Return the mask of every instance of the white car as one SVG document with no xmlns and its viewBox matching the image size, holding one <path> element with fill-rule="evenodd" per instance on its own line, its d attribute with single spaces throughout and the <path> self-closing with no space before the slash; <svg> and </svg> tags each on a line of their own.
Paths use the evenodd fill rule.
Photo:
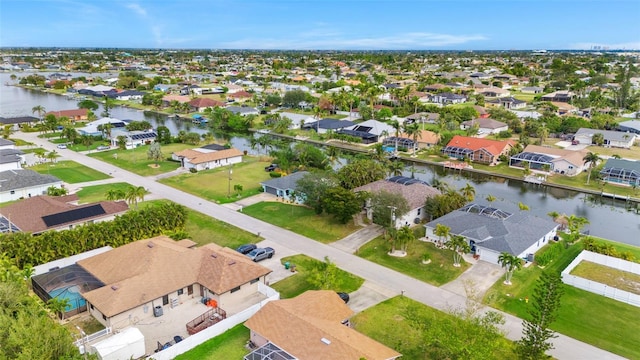
<svg viewBox="0 0 640 360">
<path fill-rule="evenodd" d="M 67 149 L 67 145 L 65 144 L 58 144 L 57 147 L 59 149 Z"/>
</svg>

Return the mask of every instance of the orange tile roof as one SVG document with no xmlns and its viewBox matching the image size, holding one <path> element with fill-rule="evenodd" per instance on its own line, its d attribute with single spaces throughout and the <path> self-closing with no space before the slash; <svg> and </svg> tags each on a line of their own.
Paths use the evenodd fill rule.
<svg viewBox="0 0 640 360">
<path fill-rule="evenodd" d="M 88 110 L 86 109 L 73 109 L 69 110 L 51 111 L 45 114 L 45 116 L 51 114 L 52 114 L 57 117 L 64 117 L 62 116 L 68 117 L 87 116 L 88 114 Z"/>
<path fill-rule="evenodd" d="M 340 298 L 335 292 L 326 290 L 308 291 L 292 299 L 280 300 L 269 302 L 244 324 L 248 328 L 299 359 L 330 360 L 356 360 L 362 358 L 370 360 L 381 360 L 394 359 L 402 355 L 398 352 L 358 332 L 352 328 L 341 323 L 354 313 Z"/>
<path fill-rule="evenodd" d="M 200 108 L 205 107 L 224 107 L 226 104 L 223 102 L 208 98 L 197 98 L 190 101 L 189 104 L 190 105 L 194 107 Z"/>
<path fill-rule="evenodd" d="M 495 156 L 499 156 L 504 151 L 507 146 L 514 146 L 514 142 L 510 140 L 504 141 L 493 140 L 481 138 L 469 137 L 455 135 L 446 146 L 454 146 L 469 149 L 474 151 L 484 149 L 490 153 Z"/>
<path fill-rule="evenodd" d="M 419 130 L 419 134 L 416 139 L 417 143 L 419 143 L 436 144 L 439 140 L 439 135 L 434 132 L 426 130 Z M 413 140 L 413 136 L 411 136 L 405 133 L 401 133 L 400 132 L 399 137 L 411 139 Z"/>
<path fill-rule="evenodd" d="M 239 150 L 234 148 L 222 150 L 209 152 L 200 152 L 196 150 L 190 149 L 183 150 L 175 153 L 178 156 L 183 157 L 193 164 L 198 164 L 240 156 L 244 154 Z"/>
</svg>

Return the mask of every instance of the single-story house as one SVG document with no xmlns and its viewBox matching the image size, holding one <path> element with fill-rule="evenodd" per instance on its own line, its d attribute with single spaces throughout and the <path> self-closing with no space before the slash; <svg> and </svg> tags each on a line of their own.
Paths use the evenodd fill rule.
<svg viewBox="0 0 640 360">
<path fill-rule="evenodd" d="M 102 118 L 88 123 L 83 127 L 78 129 L 78 131 L 81 135 L 98 136 L 102 136 L 103 134 L 99 129 L 98 131 L 98 126 L 107 124 L 107 123 L 111 124 L 112 131 L 116 129 L 123 129 L 126 127 L 126 123 L 121 120 L 113 118 Z"/>
<path fill-rule="evenodd" d="M 609 158 L 600 173 L 604 181 L 631 186 L 640 186 L 640 161 L 635 161 Z"/>
<path fill-rule="evenodd" d="M 286 176 L 278 177 L 260 183 L 263 189 L 263 192 L 275 195 L 282 198 L 287 201 L 293 201 L 297 203 L 302 203 L 304 200 L 304 194 L 300 193 L 297 186 L 298 181 L 309 173 L 306 171 L 299 171 Z M 294 200 L 292 197 L 293 194 Z"/>
<path fill-rule="evenodd" d="M 635 142 L 636 134 L 624 132 L 585 128 L 581 128 L 574 134 L 574 140 L 581 144 L 594 145 L 593 136 L 598 133 L 603 134 L 604 138 L 604 146 L 606 147 L 631 148 Z"/>
<path fill-rule="evenodd" d="M 395 129 L 386 123 L 371 119 L 337 131 L 337 133 L 344 134 L 355 137 L 360 138 L 363 144 L 368 144 L 377 143 L 380 136 L 387 135 L 387 136 L 395 131 Z"/>
<path fill-rule="evenodd" d="M 191 112 L 203 112 L 210 107 L 212 109 L 216 107 L 224 107 L 227 105 L 223 102 L 207 98 L 196 98 L 189 102 Z"/>
<path fill-rule="evenodd" d="M 13 130 L 18 130 L 20 126 L 20 125 L 25 123 L 31 125 L 32 123 L 36 123 L 40 121 L 40 119 L 36 117 L 32 116 L 21 116 L 19 117 L 0 117 L 0 124 L 5 125 L 13 125 Z"/>
<path fill-rule="evenodd" d="M 13 170 L 22 168 L 22 163 L 26 162 L 25 161 L 25 154 L 23 151 L 16 149 L 0 149 L 0 171 Z"/>
<path fill-rule="evenodd" d="M 47 194 L 47 189 L 52 186 L 58 188 L 62 187 L 62 181 L 51 175 L 40 174 L 32 170 L 24 169 L 18 169 L 14 170 L 9 170 L 0 172 L 0 203 L 17 200 L 34 196 Z"/>
<path fill-rule="evenodd" d="M 352 329 L 349 319 L 354 313 L 334 291 L 324 290 L 310 291 L 293 298 L 273 301 L 269 302 L 245 322 L 245 326 L 250 329 L 250 341 L 257 346 L 256 353 L 263 353 L 267 351 L 273 355 L 272 359 L 354 360 L 362 359 L 373 360 L 392 360 L 401 357 L 400 353 Z M 257 359 L 250 354 L 248 358 Z"/>
<path fill-rule="evenodd" d="M 587 168 L 583 160 L 587 152 L 584 150 L 577 151 L 553 148 L 535 145 L 529 145 L 520 153 L 510 157 L 509 166 L 513 167 L 524 168 L 524 163 L 528 162 L 531 170 L 537 170 L 544 171 L 543 167 L 546 165 L 549 167 L 549 171 L 568 176 L 574 176 L 579 174 Z"/>
<path fill-rule="evenodd" d="M 193 168 L 199 171 L 211 169 L 232 164 L 241 163 L 243 154 L 240 150 L 234 148 L 217 150 L 208 149 L 203 147 L 202 148 L 188 149 L 172 153 L 172 160 L 181 162 L 181 167 L 189 169 Z"/>
<path fill-rule="evenodd" d="M 542 102 L 543 101 L 558 102 L 569 103 L 574 96 L 573 92 L 568 91 L 558 91 L 543 95 L 541 97 Z"/>
<path fill-rule="evenodd" d="M 628 132 L 640 135 L 640 120 L 630 120 L 618 123 L 618 125 L 617 130 L 623 132 Z"/>
<path fill-rule="evenodd" d="M 437 225 L 441 224 L 450 228 L 450 234 L 464 236 L 469 243 L 472 252 L 481 260 L 496 264 L 501 253 L 505 252 L 523 259 L 531 260 L 532 255 L 545 245 L 555 236 L 557 230 L 560 225 L 549 218 L 542 218 L 531 215 L 528 211 L 523 211 L 513 214 L 497 209 L 472 203 L 462 208 L 449 213 L 426 224 L 426 238 L 432 241 L 445 241 L 434 234 Z"/>
<path fill-rule="evenodd" d="M 511 140 L 503 141 L 493 140 L 455 135 L 442 151 L 445 155 L 462 160 L 468 158 L 472 161 L 492 165 L 496 165 L 500 155 L 507 155 L 514 144 Z"/>
<path fill-rule="evenodd" d="M 153 89 L 155 91 L 160 91 L 165 93 L 169 92 L 172 88 L 176 88 L 176 85 L 164 84 L 156 84 Z"/>
<path fill-rule="evenodd" d="M 407 116 L 405 121 L 409 123 L 428 123 L 433 124 L 437 122 L 441 114 L 435 113 L 420 112 Z"/>
<path fill-rule="evenodd" d="M 485 136 L 491 134 L 497 134 L 503 131 L 508 131 L 508 126 L 506 123 L 489 118 L 477 118 L 472 120 L 462 122 L 460 126 L 461 130 L 466 130 L 476 126 L 478 127 L 478 136 Z"/>
<path fill-rule="evenodd" d="M 111 146 L 117 148 L 119 145 L 119 137 L 124 135 L 125 141 L 125 149 L 132 149 L 144 145 L 148 145 L 152 143 L 157 139 L 158 135 L 156 132 L 151 130 L 147 131 L 129 131 L 125 129 L 119 129 L 111 131 Z"/>
<path fill-rule="evenodd" d="M 109 94 L 108 97 L 111 98 L 118 100 L 126 101 L 133 100 L 142 100 L 143 96 L 147 93 L 135 90 L 124 90 L 126 91 L 122 91 L 115 93 Z"/>
<path fill-rule="evenodd" d="M 288 112 L 281 112 L 280 115 L 281 118 L 286 118 L 292 121 L 289 129 L 301 129 L 304 124 L 316 121 L 313 116 Z M 265 120 L 265 124 L 267 124 L 267 120 Z"/>
<path fill-rule="evenodd" d="M 487 80 L 492 78 L 492 76 L 488 74 L 481 72 L 476 72 L 469 75 L 470 78 L 474 78 L 482 80 Z"/>
<path fill-rule="evenodd" d="M 129 326 L 136 322 L 147 323 L 168 310 L 169 306 L 174 307 L 185 301 L 206 298 L 215 302 L 220 310 L 258 294 L 258 282 L 264 283 L 266 275 L 272 270 L 252 261 L 247 257 L 234 250 L 211 243 L 201 247 L 194 247 L 195 243 L 189 240 L 175 241 L 165 235 L 133 242 L 88 258 L 78 261 L 77 265 L 104 285 L 81 294 L 92 316 L 105 326 L 118 330 Z"/>
<path fill-rule="evenodd" d="M 513 113 L 518 117 L 518 119 L 522 120 L 530 118 L 531 119 L 538 119 L 543 116 L 542 115 L 542 114 L 536 111 L 525 111 L 509 110 Z"/>
<path fill-rule="evenodd" d="M 443 105 L 456 104 L 463 103 L 467 101 L 467 97 L 465 95 L 461 95 L 450 93 L 441 93 L 439 94 L 435 94 L 430 97 L 430 101 L 434 103 Z"/>
<path fill-rule="evenodd" d="M 172 101 L 175 101 L 179 103 L 187 103 L 191 101 L 191 97 L 184 95 L 166 95 L 162 97 L 163 106 L 171 106 Z"/>
<path fill-rule="evenodd" d="M 235 114 L 243 116 L 254 115 L 259 115 L 259 111 L 255 108 L 247 106 L 229 106 L 225 109 Z"/>
<path fill-rule="evenodd" d="M 20 231 L 36 234 L 51 230 L 66 230 L 83 224 L 113 220 L 118 215 L 125 213 L 129 208 L 125 201 L 103 201 L 96 203 L 77 205 L 78 195 L 71 195 L 55 197 L 43 195 L 24 199 L 0 209 L 0 215 Z"/>
<path fill-rule="evenodd" d="M 228 93 L 227 96 L 228 99 L 232 99 L 237 102 L 242 102 L 253 99 L 253 94 L 250 93 L 246 91 L 237 91 L 239 92 L 232 93 Z"/>
<path fill-rule="evenodd" d="M 375 193 L 383 191 L 400 195 L 407 200 L 409 207 L 409 212 L 401 216 L 396 216 L 394 226 L 397 228 L 411 224 L 418 223 L 427 217 L 424 207 L 427 198 L 439 195 L 440 191 L 430 186 L 427 182 L 417 179 L 400 176 L 395 176 L 387 179 L 379 180 L 353 189 L 355 193 L 364 191 L 371 193 Z M 371 208 L 367 206 L 367 217 L 371 220 L 373 216 Z"/>
<path fill-rule="evenodd" d="M 523 93 L 530 94 L 540 94 L 542 93 L 544 89 L 541 87 L 532 86 L 530 87 L 524 87 L 519 90 Z"/>
<path fill-rule="evenodd" d="M 52 114 L 58 118 L 65 117 L 72 121 L 84 121 L 88 120 L 88 109 L 71 109 L 69 110 L 51 111 L 46 113 L 45 116 Z"/>
<path fill-rule="evenodd" d="M 578 108 L 568 103 L 562 102 L 551 102 L 551 104 L 558 108 L 557 113 L 559 115 L 574 114 L 578 112 Z"/>
<path fill-rule="evenodd" d="M 302 129 L 305 130 L 315 130 L 317 133 L 322 134 L 332 131 L 336 132 L 336 131 L 355 125 L 355 123 L 350 121 L 344 120 L 340 120 L 327 118 L 303 124 Z"/>
<path fill-rule="evenodd" d="M 438 143 L 439 139 L 439 135 L 434 132 L 426 130 L 418 130 L 416 137 L 416 144 L 418 149 L 427 148 L 432 147 Z M 400 132 L 399 138 L 410 139 L 413 143 L 413 137 L 408 134 Z M 385 143 L 385 145 L 391 145 L 386 143 Z M 410 146 L 409 149 L 413 149 Z"/>
<path fill-rule="evenodd" d="M 486 101 L 487 105 L 490 106 L 501 107 L 509 110 L 513 109 L 513 110 L 525 108 L 527 105 L 526 101 L 519 100 L 512 97 L 504 97 L 500 98 L 492 99 Z"/>
<path fill-rule="evenodd" d="M 97 85 L 93 86 L 88 86 L 82 89 L 78 90 L 78 93 L 83 95 L 87 95 L 99 97 L 107 96 L 109 95 L 117 92 L 117 90 L 113 87 L 102 85 Z"/>
<path fill-rule="evenodd" d="M 476 91 L 476 93 L 481 94 L 487 97 L 497 98 L 506 97 L 510 96 L 510 92 L 507 90 L 497 87 L 495 87 L 491 86 L 493 87 L 484 88 Z"/>
</svg>

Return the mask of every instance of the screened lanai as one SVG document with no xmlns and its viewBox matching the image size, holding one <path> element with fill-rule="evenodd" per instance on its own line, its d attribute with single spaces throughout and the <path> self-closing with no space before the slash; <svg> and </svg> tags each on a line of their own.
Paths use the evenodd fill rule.
<svg viewBox="0 0 640 360">
<path fill-rule="evenodd" d="M 408 138 L 396 137 L 387 137 L 383 142 L 384 147 L 385 146 L 396 147 L 397 145 L 397 148 L 403 151 L 407 151 L 413 149 L 415 145 L 414 141 Z"/>
<path fill-rule="evenodd" d="M 509 163 L 510 166 L 519 167 L 524 167 L 524 163 L 528 161 L 530 169 L 538 170 L 542 170 L 545 165 L 549 165 L 549 170 L 553 170 L 552 157 L 548 155 L 530 152 L 523 152 L 511 157 Z"/>
<path fill-rule="evenodd" d="M 454 146 L 448 146 L 444 148 L 443 147 L 442 152 L 450 157 L 458 158 L 459 159 L 463 159 L 469 157 L 471 157 L 473 153 L 473 150 L 466 148 Z"/>
<path fill-rule="evenodd" d="M 640 172 L 635 170 L 622 168 L 612 167 L 606 167 L 600 171 L 600 174 L 605 181 L 631 185 L 632 186 L 640 186 Z"/>
</svg>

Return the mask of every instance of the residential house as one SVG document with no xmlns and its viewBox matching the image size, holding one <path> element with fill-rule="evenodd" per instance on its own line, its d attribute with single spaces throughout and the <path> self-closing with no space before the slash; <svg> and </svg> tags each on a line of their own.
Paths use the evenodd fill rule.
<svg viewBox="0 0 640 360">
<path fill-rule="evenodd" d="M 338 131 L 338 133 L 360 138 L 363 144 L 369 144 L 378 142 L 378 139 L 383 136 L 387 136 L 395 132 L 395 129 L 391 126 L 383 122 L 371 119 L 358 124 L 347 127 Z"/>
<path fill-rule="evenodd" d="M 105 117 L 88 123 L 83 127 L 78 129 L 78 131 L 81 135 L 98 136 L 102 136 L 103 132 L 97 129 L 99 126 L 103 126 L 106 124 L 110 124 L 112 130 L 119 129 L 123 129 L 126 127 L 126 123 L 123 121 L 118 119 Z"/>
<path fill-rule="evenodd" d="M 640 120 L 627 120 L 629 121 L 625 121 L 618 123 L 617 131 L 626 132 L 633 133 L 639 135 L 640 135 Z"/>
<path fill-rule="evenodd" d="M 499 98 L 506 97 L 510 96 L 510 92 L 507 90 L 497 87 L 495 87 L 491 86 L 493 87 L 483 88 L 485 89 L 476 90 L 476 93 L 484 95 L 486 97 L 495 98 Z"/>
<path fill-rule="evenodd" d="M 125 149 L 132 149 L 144 145 L 148 145 L 156 141 L 158 135 L 155 131 L 151 130 L 145 131 L 128 131 L 128 130 L 119 128 L 111 131 L 111 146 L 116 148 L 119 147 L 120 137 L 124 137 Z"/>
<path fill-rule="evenodd" d="M 172 153 L 172 160 L 181 162 L 181 167 L 189 169 L 194 169 L 198 171 L 211 169 L 243 162 L 242 161 L 243 153 L 239 150 L 234 148 L 217 150 L 208 149 L 205 147 L 202 148 L 188 149 Z"/>
<path fill-rule="evenodd" d="M 244 102 L 252 99 L 254 95 L 246 91 L 237 91 L 239 92 L 232 93 L 228 93 L 227 95 L 227 99 L 231 101 L 232 100 L 236 102 Z"/>
<path fill-rule="evenodd" d="M 600 173 L 604 181 L 636 187 L 640 186 L 640 161 L 635 161 L 611 158 L 608 159 Z"/>
<path fill-rule="evenodd" d="M 455 94 L 451 93 L 441 93 L 439 94 L 435 94 L 430 97 L 430 101 L 437 104 L 444 105 L 456 104 L 463 103 L 467 101 L 467 97 L 464 95 Z"/>
<path fill-rule="evenodd" d="M 88 121 L 88 109 L 72 109 L 70 110 L 50 111 L 45 114 L 45 116 L 52 114 L 58 118 L 64 117 L 68 118 L 71 122 L 78 121 Z"/>
<path fill-rule="evenodd" d="M 326 133 L 329 131 L 337 132 L 338 130 L 346 128 L 355 125 L 355 123 L 350 121 L 325 118 L 313 122 L 305 123 L 302 127 L 303 130 L 315 130 L 317 133 L 322 134 Z"/>
<path fill-rule="evenodd" d="M 527 210 L 512 214 L 498 209 L 472 203 L 460 209 L 451 212 L 426 224 L 426 238 L 432 242 L 446 241 L 435 234 L 436 225 L 440 224 L 450 228 L 450 235 L 459 235 L 464 237 L 468 242 L 471 248 L 471 252 L 482 260 L 494 264 L 499 264 L 498 259 L 501 253 L 505 252 L 531 262 L 535 253 L 553 239 L 560 225 L 549 218 L 542 218 L 532 215 Z"/>
<path fill-rule="evenodd" d="M 227 94 L 234 94 L 239 92 L 244 91 L 244 87 L 234 84 L 231 83 L 224 86 L 227 88 Z"/>
<path fill-rule="evenodd" d="M 515 110 L 524 108 L 528 105 L 525 101 L 519 100 L 512 97 L 504 97 L 500 98 L 486 100 L 487 105 L 490 106 L 501 107 L 510 110 Z"/>
<path fill-rule="evenodd" d="M 162 84 L 156 84 L 153 89 L 155 91 L 160 91 L 166 93 L 167 93 L 172 89 L 176 87 L 176 85 Z"/>
<path fill-rule="evenodd" d="M 603 134 L 604 138 L 604 142 L 603 146 L 608 147 L 624 148 L 628 149 L 632 147 L 636 139 L 636 134 L 624 132 L 585 128 L 580 128 L 575 134 L 573 140 L 581 144 L 591 145 L 594 144 L 593 140 L 593 136 L 598 133 Z"/>
<path fill-rule="evenodd" d="M 200 247 L 194 247 L 195 243 L 189 240 L 175 241 L 164 235 L 148 239 L 136 241 L 85 259 L 77 262 L 78 266 L 100 282 L 103 286 L 81 293 L 92 316 L 106 327 L 112 327 L 114 331 L 128 326 L 134 323 L 151 323 L 171 307 L 175 307 L 186 301 L 200 300 L 204 298 L 215 302 L 217 308 L 222 309 L 229 307 L 248 298 L 258 297 L 258 282 L 264 283 L 266 276 L 271 270 L 252 261 L 247 257 L 234 250 L 211 243 Z"/>
<path fill-rule="evenodd" d="M 191 112 L 203 112 L 207 109 L 212 109 L 216 107 L 224 107 L 227 105 L 223 102 L 219 101 L 208 98 L 197 98 L 190 101 L 189 102 Z"/>
<path fill-rule="evenodd" d="M 316 121 L 313 116 L 288 112 L 281 112 L 280 115 L 281 118 L 286 118 L 292 121 L 289 129 L 301 129 L 304 124 Z M 265 119 L 265 125 L 271 125 L 273 121 L 269 119 Z"/>
<path fill-rule="evenodd" d="M 12 130 L 19 130 L 21 124 L 26 124 L 31 125 L 32 123 L 36 123 L 40 121 L 40 119 L 36 117 L 32 116 L 20 116 L 18 117 L 0 117 L 0 123 L 4 126 L 8 125 L 12 125 Z"/>
<path fill-rule="evenodd" d="M 480 72 L 476 72 L 469 75 L 470 78 L 473 78 L 481 80 L 489 80 L 493 77 L 491 75 L 484 73 Z"/>
<path fill-rule="evenodd" d="M 47 188 L 52 187 L 60 188 L 63 184 L 61 180 L 51 175 L 40 174 L 32 170 L 22 169 L 0 171 L 0 203 L 17 200 L 34 196 L 47 194 Z"/>
<path fill-rule="evenodd" d="M 406 151 L 413 151 L 414 148 L 417 149 L 429 148 L 435 146 L 439 140 L 439 135 L 431 131 L 425 130 L 418 130 L 414 143 L 414 137 L 415 136 L 400 132 L 397 137 L 393 136 L 386 137 L 383 142 L 383 145 L 388 148 L 399 149 Z"/>
<path fill-rule="evenodd" d="M 127 101 L 136 100 L 140 101 L 146 93 L 144 92 L 133 90 L 124 90 L 126 91 L 122 91 L 115 93 L 114 93 L 107 95 L 108 97 L 116 100 Z"/>
<path fill-rule="evenodd" d="M 476 105 L 471 106 L 478 112 L 478 117 L 481 118 L 486 118 L 490 117 L 490 114 L 485 107 L 480 106 Z"/>
<path fill-rule="evenodd" d="M 583 159 L 586 155 L 586 150 L 582 150 L 578 151 L 561 149 L 535 145 L 529 145 L 520 153 L 510 157 L 509 166 L 513 167 L 524 168 L 524 164 L 528 163 L 530 170 L 547 171 L 569 176 L 574 176 L 579 174 L 587 168 Z M 544 169 L 548 166 L 548 170 Z"/>
<path fill-rule="evenodd" d="M 520 89 L 521 92 L 527 94 L 540 94 L 542 93 L 544 89 L 541 87 L 533 86 L 529 86 L 531 87 L 524 87 Z"/>
<path fill-rule="evenodd" d="M 493 134 L 497 134 L 503 131 L 507 131 L 509 126 L 505 123 L 489 118 L 477 118 L 472 120 L 462 122 L 460 126 L 461 129 L 464 130 L 470 129 L 474 127 L 478 127 L 478 136 L 482 137 L 488 135 Z"/>
<path fill-rule="evenodd" d="M 15 143 L 9 140 L 0 138 L 0 171 L 19 169 L 21 169 L 22 165 L 25 161 L 25 153 L 22 151 L 15 148 Z"/>
<path fill-rule="evenodd" d="M 551 93 L 540 96 L 542 101 L 557 102 L 567 103 L 571 101 L 574 96 L 573 92 L 567 91 L 556 91 Z"/>
<path fill-rule="evenodd" d="M 65 230 L 85 224 L 112 220 L 118 215 L 125 213 L 129 208 L 125 201 L 104 201 L 93 203 L 77 205 L 78 195 L 71 195 L 55 197 L 43 195 L 24 199 L 0 209 L 0 215 L 3 219 L 2 223 L 10 223 L 13 229 L 36 234 L 51 230 Z"/>
<path fill-rule="evenodd" d="M 509 140 L 505 141 L 501 141 L 455 135 L 442 151 L 445 155 L 462 160 L 468 158 L 472 161 L 490 165 L 492 166 L 497 164 L 501 155 L 507 156 L 510 150 L 514 145 L 513 141 Z"/>
<path fill-rule="evenodd" d="M 405 121 L 408 123 L 428 123 L 433 124 L 437 122 L 440 116 L 440 114 L 436 113 L 420 112 L 407 116 Z"/>
<path fill-rule="evenodd" d="M 275 195 L 279 198 L 282 198 L 286 201 L 292 201 L 298 203 L 302 203 L 304 200 L 304 195 L 298 189 L 297 182 L 305 176 L 309 172 L 305 171 L 299 171 L 286 176 L 277 177 L 260 183 L 263 189 L 263 192 Z"/>
<path fill-rule="evenodd" d="M 166 95 L 162 97 L 163 106 L 171 106 L 171 103 L 175 101 L 182 104 L 183 103 L 187 103 L 191 101 L 192 100 L 189 96 L 181 95 Z"/>
<path fill-rule="evenodd" d="M 525 111 L 509 110 L 513 113 L 521 120 L 532 119 L 537 119 L 543 116 L 542 115 L 542 114 L 536 111 Z"/>
<path fill-rule="evenodd" d="M 259 115 L 259 111 L 255 108 L 247 106 L 229 106 L 225 109 L 235 114 L 243 116 L 254 115 Z"/>
<path fill-rule="evenodd" d="M 401 216 L 394 217 L 394 227 L 398 228 L 406 225 L 417 224 L 427 217 L 424 206 L 427 198 L 439 195 L 440 191 L 432 187 L 426 182 L 418 179 L 401 176 L 394 176 L 387 179 L 379 180 L 353 189 L 354 192 L 363 192 L 376 193 L 382 191 L 400 195 L 405 198 L 409 206 L 409 212 Z M 371 207 L 367 205 L 366 209 L 367 213 L 367 217 L 371 220 L 373 215 Z"/>
<path fill-rule="evenodd" d="M 269 302 L 244 323 L 250 330 L 250 341 L 259 348 L 255 350 L 255 354 L 273 354 L 273 359 L 355 360 L 361 359 L 374 360 L 390 360 L 399 358 L 402 354 L 358 332 L 350 326 L 349 319 L 354 313 L 333 290 L 310 290 L 294 298 Z M 250 354 L 247 358 L 258 359 Z M 267 358 L 258 355 L 262 360 Z"/>
<path fill-rule="evenodd" d="M 551 102 L 551 104 L 558 108 L 557 113 L 559 115 L 563 115 L 574 114 L 578 112 L 578 108 L 568 103 L 562 102 Z"/>
</svg>

